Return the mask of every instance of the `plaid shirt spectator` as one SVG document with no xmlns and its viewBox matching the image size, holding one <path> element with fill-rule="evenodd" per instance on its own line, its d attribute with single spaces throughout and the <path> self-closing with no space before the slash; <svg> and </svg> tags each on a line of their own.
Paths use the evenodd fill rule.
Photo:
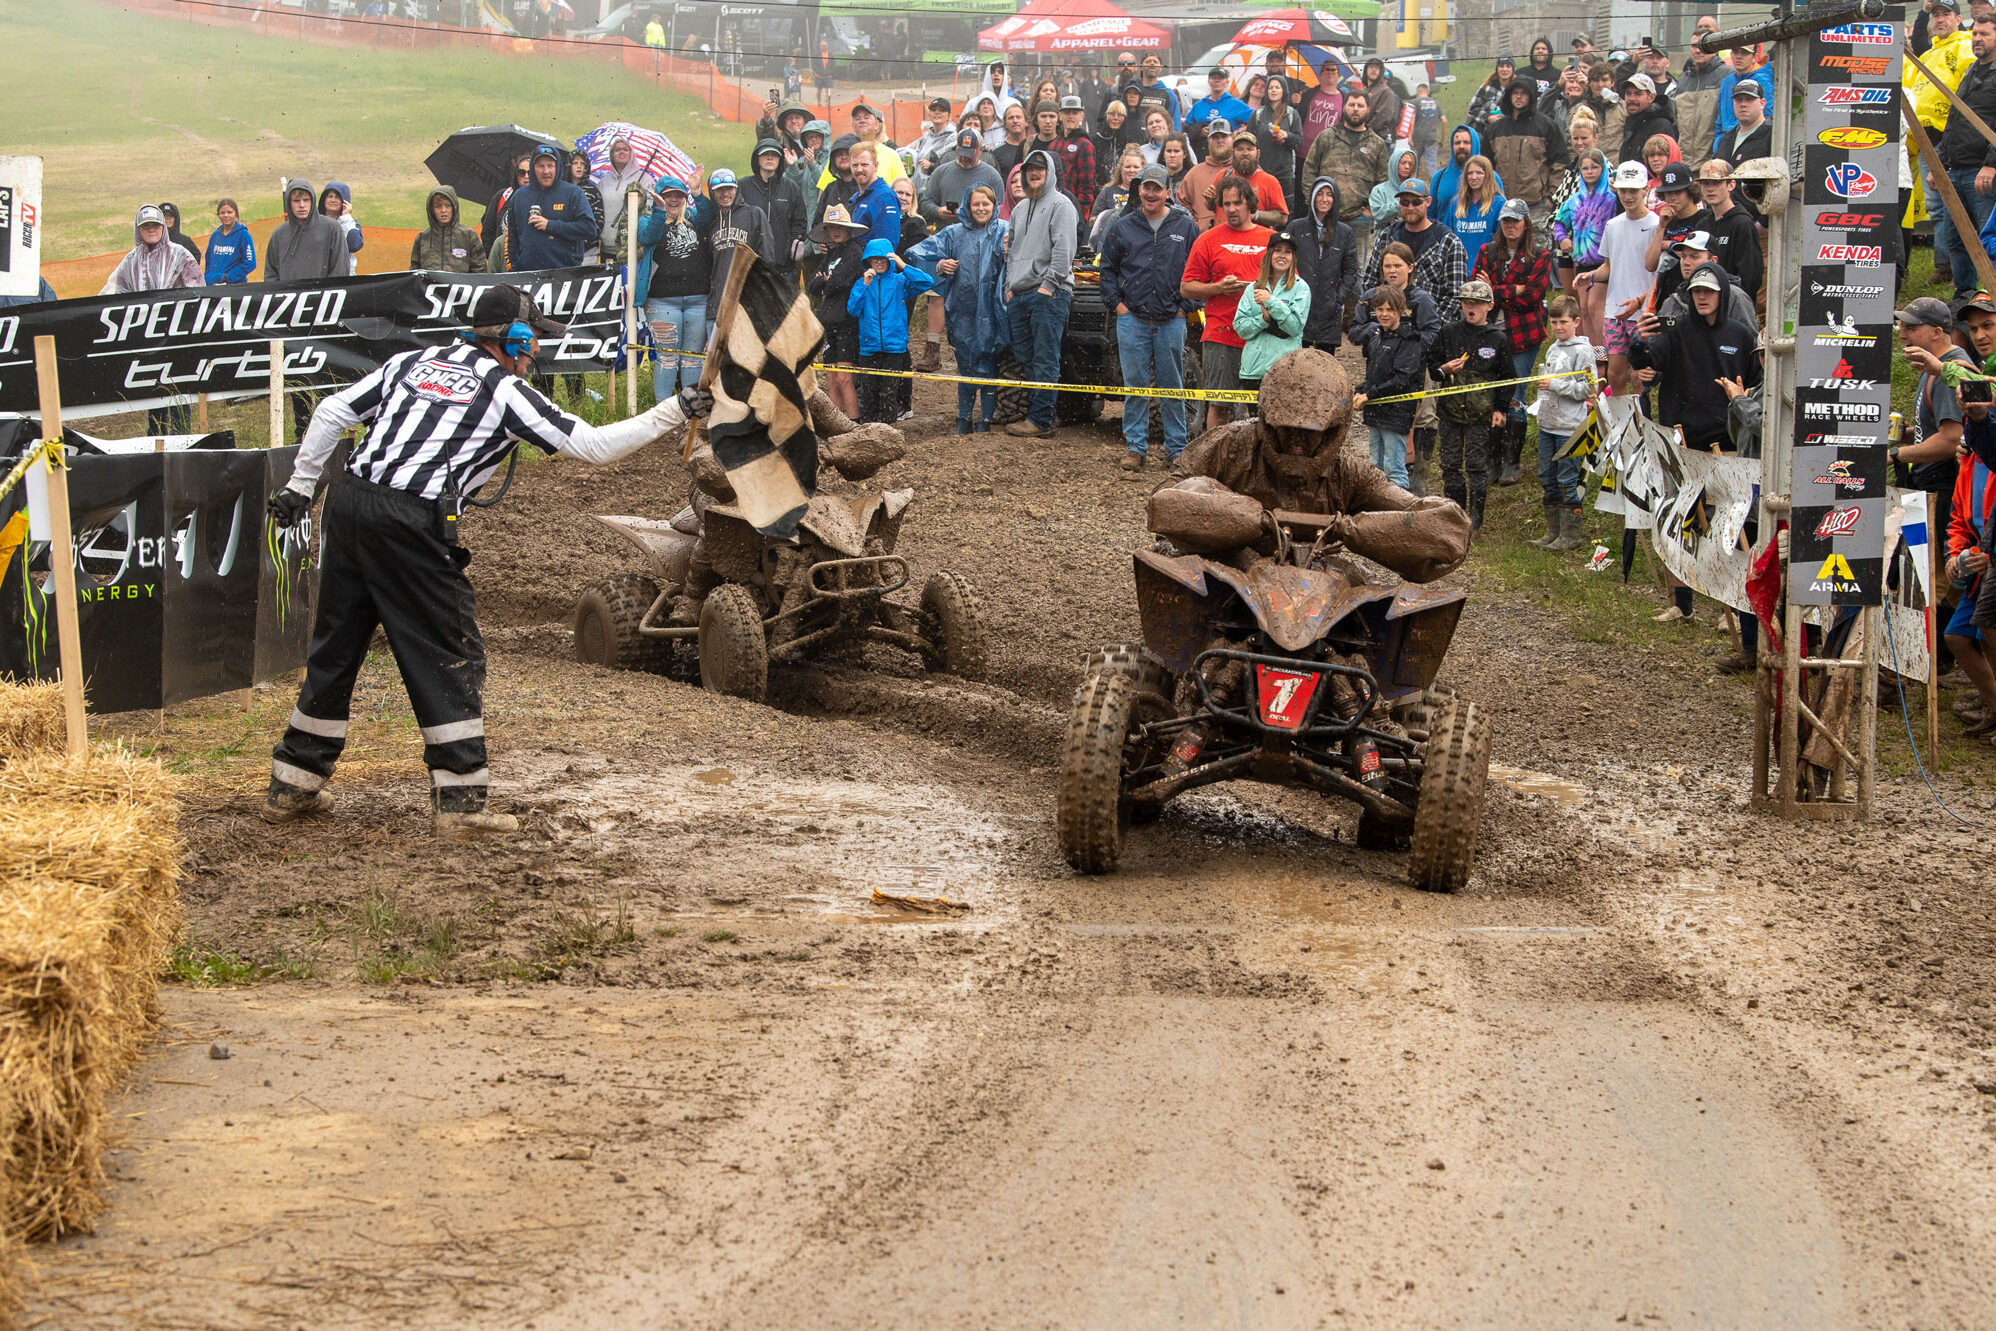
<svg viewBox="0 0 1996 1331">
<path fill-rule="evenodd" d="M 1502 313 L 1508 349 L 1514 356 L 1534 351 L 1545 341 L 1546 330 L 1543 306 L 1552 276 L 1552 252 L 1542 247 L 1504 259 L 1499 257 L 1501 238 L 1484 246 L 1478 255 L 1472 276 L 1490 283 L 1496 308 Z"/>
<path fill-rule="evenodd" d="M 1090 220 L 1097 187 L 1096 160 L 1093 142 L 1085 126 L 1079 129 L 1063 132 L 1053 143 L 1050 149 L 1059 167 L 1059 188 L 1073 199 L 1084 223 Z"/>
<path fill-rule="evenodd" d="M 1433 236 L 1424 247 L 1414 244 L 1403 221 L 1375 232 L 1372 249 L 1364 269 L 1361 290 L 1368 291 L 1379 284 L 1382 258 L 1385 247 L 1396 241 L 1408 244 L 1417 254 L 1410 278 L 1412 286 L 1428 293 L 1436 306 L 1437 315 L 1444 323 L 1459 316 L 1458 290 L 1466 279 L 1466 255 L 1460 240 L 1447 228 L 1431 221 L 1427 232 Z"/>
</svg>

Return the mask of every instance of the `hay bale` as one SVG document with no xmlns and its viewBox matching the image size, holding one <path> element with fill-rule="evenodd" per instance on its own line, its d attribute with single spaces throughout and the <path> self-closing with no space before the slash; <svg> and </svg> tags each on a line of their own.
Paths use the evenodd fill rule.
<svg viewBox="0 0 1996 1331">
<path fill-rule="evenodd" d="M 37 681 L 20 682 L 0 677 L 0 765 L 21 754 L 62 749 L 66 739 L 66 726 L 60 684 Z"/>
<path fill-rule="evenodd" d="M 158 1017 L 158 983 L 181 923 L 176 882 L 179 852 L 172 781 L 154 763 L 112 750 L 76 761 L 60 755 L 32 756 L 0 766 L 0 879 L 10 886 L 0 901 L 0 1117 L 0 1180 L 8 1233 L 36 1241 L 88 1230 L 100 1211 L 105 1100 L 134 1062 Z"/>
</svg>

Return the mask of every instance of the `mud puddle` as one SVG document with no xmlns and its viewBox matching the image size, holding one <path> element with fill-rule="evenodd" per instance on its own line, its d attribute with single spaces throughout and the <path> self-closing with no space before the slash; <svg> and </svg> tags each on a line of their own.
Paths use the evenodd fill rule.
<svg viewBox="0 0 1996 1331">
<path fill-rule="evenodd" d="M 1490 778 L 1517 792 L 1548 797 L 1561 807 L 1577 807 L 1587 793 L 1584 787 L 1572 781 L 1542 773 L 1493 763 L 1488 769 Z"/>
<path fill-rule="evenodd" d="M 561 797 L 537 805 L 528 825 L 566 848 L 619 860 L 637 877 L 699 882 L 700 894 L 680 900 L 702 919 L 809 915 L 840 923 L 942 924 L 955 928 L 983 928 L 1018 917 L 1018 894 L 1014 886 L 1028 820 L 975 808 L 942 785 L 863 780 L 799 780 L 739 765 L 706 767 L 676 774 L 618 774 L 604 764 L 571 764 L 561 777 Z M 969 906 L 968 913 L 930 914 L 880 905 L 872 899 L 875 891 L 895 896 L 941 898 Z"/>
</svg>

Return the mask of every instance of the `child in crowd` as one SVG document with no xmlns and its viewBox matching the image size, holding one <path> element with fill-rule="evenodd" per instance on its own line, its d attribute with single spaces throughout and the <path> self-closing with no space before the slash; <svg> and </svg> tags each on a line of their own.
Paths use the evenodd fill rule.
<svg viewBox="0 0 1996 1331">
<path fill-rule="evenodd" d="M 854 365 L 860 358 L 857 321 L 848 310 L 851 291 L 857 289 L 864 258 L 864 230 L 854 226 L 848 210 L 841 203 L 828 206 L 813 240 L 820 246 L 821 262 L 807 278 L 806 290 L 827 336 L 822 358 L 830 365 Z M 861 414 L 853 375 L 830 370 L 826 375 L 827 396 L 850 418 Z"/>
<path fill-rule="evenodd" d="M 1623 162 L 1615 168 L 1611 181 L 1623 211 L 1604 225 L 1600 247 L 1602 262 L 1590 272 L 1577 275 L 1575 283 L 1583 288 L 1597 284 L 1605 288 L 1604 339 L 1611 390 L 1619 395 L 1632 391 L 1633 372 L 1627 353 L 1637 337 L 1637 318 L 1650 289 L 1651 275 L 1646 258 L 1650 239 L 1660 223 L 1658 217 L 1648 209 L 1649 173 L 1641 163 Z"/>
<path fill-rule="evenodd" d="M 1365 297 L 1373 321 L 1353 330 L 1353 340 L 1366 360 L 1366 376 L 1352 403 L 1353 412 L 1364 411 L 1368 431 L 1371 463 L 1403 490 L 1408 484 L 1410 458 L 1408 440 L 1415 412 L 1413 401 L 1389 402 L 1367 408 L 1370 399 L 1398 397 L 1420 391 L 1423 386 L 1422 342 L 1416 329 L 1404 319 L 1408 308 L 1405 296 L 1394 287 L 1374 287 Z"/>
<path fill-rule="evenodd" d="M 1489 480 L 1491 432 L 1506 425 L 1506 414 L 1497 389 L 1479 388 L 1472 391 L 1451 393 L 1436 400 L 1440 431 L 1439 446 L 1444 493 L 1467 512 L 1474 530 L 1480 530 Z M 1461 317 L 1445 324 L 1427 354 L 1428 367 L 1443 386 L 1451 388 L 1502 381 L 1510 376 L 1511 364 L 1504 332 L 1489 323 L 1494 297 L 1489 283 L 1479 279 L 1466 282 L 1457 291 Z"/>
<path fill-rule="evenodd" d="M 1234 331 L 1244 339 L 1239 376 L 1242 389 L 1257 391 L 1267 369 L 1281 356 L 1300 348 L 1312 301 L 1311 287 L 1297 276 L 1297 240 L 1279 231 L 1270 236 L 1255 283 L 1237 304 L 1233 322 Z"/>
<path fill-rule="evenodd" d="M 889 239 L 868 240 L 863 252 L 865 267 L 847 299 L 847 310 L 858 322 L 859 366 L 870 368 L 907 371 L 912 366 L 908 350 L 909 322 L 915 297 L 933 286 L 933 279 L 919 269 L 909 269 Z M 891 376 L 860 375 L 860 421 L 892 423 L 901 415 L 899 385 L 908 381 Z"/>
<path fill-rule="evenodd" d="M 1573 550 L 1583 544 L 1579 460 L 1557 458 L 1571 434 L 1585 422 L 1595 387 L 1595 348 L 1579 331 L 1577 302 L 1564 293 L 1553 293 L 1545 303 L 1546 323 L 1551 340 L 1542 363 L 1537 405 L 1539 474 L 1548 531 L 1531 545 L 1555 551 Z"/>
</svg>

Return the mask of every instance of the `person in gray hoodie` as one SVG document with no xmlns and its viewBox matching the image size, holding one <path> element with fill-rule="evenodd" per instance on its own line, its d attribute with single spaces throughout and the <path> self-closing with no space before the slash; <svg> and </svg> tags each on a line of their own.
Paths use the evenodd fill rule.
<svg viewBox="0 0 1996 1331">
<path fill-rule="evenodd" d="M 1051 153 L 1035 149 L 1023 161 L 1020 176 L 1025 195 L 1014 205 L 1007 238 L 1006 307 L 1012 345 L 1030 381 L 1051 383 L 1060 381 L 1060 346 L 1071 305 L 1078 215 L 1075 204 L 1058 186 L 1057 164 Z M 1031 391 L 1027 418 L 1006 426 L 1009 434 L 1030 437 L 1050 436 L 1055 430 L 1055 390 L 1039 389 Z"/>
<path fill-rule="evenodd" d="M 349 254 L 347 236 L 338 221 L 315 210 L 314 189 L 309 181 L 299 178 L 286 182 L 285 219 L 274 229 L 265 245 L 264 280 L 268 282 L 343 277 L 348 274 Z"/>
</svg>

